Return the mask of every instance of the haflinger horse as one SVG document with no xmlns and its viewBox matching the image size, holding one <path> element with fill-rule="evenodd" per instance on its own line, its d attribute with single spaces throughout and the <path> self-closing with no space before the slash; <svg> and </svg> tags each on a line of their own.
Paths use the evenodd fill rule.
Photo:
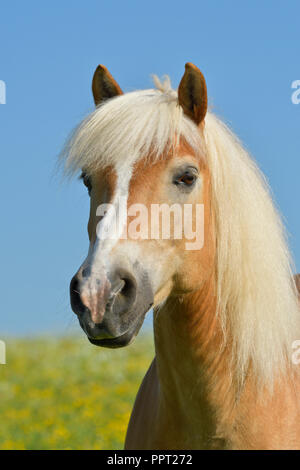
<svg viewBox="0 0 300 470">
<path fill-rule="evenodd" d="M 161 81 L 154 76 L 156 88 L 124 94 L 105 66 L 99 65 L 93 77 L 92 88 L 96 108 L 74 131 L 62 153 L 66 170 L 72 174 L 79 170 L 90 195 L 90 213 L 88 229 L 90 243 L 87 257 L 71 281 L 70 290 L 72 308 L 91 343 L 110 348 L 125 346 L 135 338 L 149 309 L 153 306 L 155 357 L 141 384 L 130 420 L 125 443 L 125 449 L 300 449 L 300 397 L 299 362 L 300 316 L 296 285 L 281 220 L 273 204 L 266 181 L 235 135 L 213 114 L 207 110 L 207 90 L 204 76 L 194 64 L 187 63 L 177 92 L 172 89 L 168 77 Z M 162 205 L 204 205 L 202 249 L 187 249 L 188 237 L 125 236 L 132 219 L 127 209 L 135 205 L 146 207 Z M 114 219 L 113 211 L 119 214 L 117 234 L 108 237 Z M 107 209 L 103 214 L 97 209 L 104 204 Z"/>
</svg>

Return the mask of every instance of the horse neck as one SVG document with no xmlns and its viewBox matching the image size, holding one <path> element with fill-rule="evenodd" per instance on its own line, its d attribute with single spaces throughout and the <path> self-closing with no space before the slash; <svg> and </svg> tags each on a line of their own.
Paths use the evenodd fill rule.
<svg viewBox="0 0 300 470">
<path fill-rule="evenodd" d="M 250 368 L 242 387 L 237 386 L 232 360 L 231 342 L 229 337 L 224 347 L 222 329 L 216 310 L 216 301 L 214 293 L 214 279 L 210 279 L 196 292 L 184 295 L 181 299 L 177 297 L 170 297 L 162 308 L 154 313 L 154 326 L 157 370 L 159 383 L 160 411 L 165 426 L 163 431 L 173 439 L 172 445 L 177 442 L 182 446 L 182 442 L 186 443 L 186 448 L 293 448 L 297 443 L 300 430 L 299 421 L 299 400 L 300 382 L 298 372 L 278 376 L 273 388 L 258 388 L 255 378 Z"/>
<path fill-rule="evenodd" d="M 201 414 L 201 420 L 205 423 L 206 433 L 210 430 L 212 436 L 224 435 L 224 427 L 229 421 L 234 405 L 235 398 L 232 384 L 230 366 L 230 346 L 224 347 L 222 330 L 219 319 L 216 313 L 216 298 L 214 294 L 214 280 L 212 276 L 199 290 L 181 297 L 169 297 L 165 304 L 154 313 L 154 331 L 157 365 L 163 405 L 169 413 L 186 418 L 186 423 L 194 423 L 199 434 L 199 414 Z"/>
</svg>

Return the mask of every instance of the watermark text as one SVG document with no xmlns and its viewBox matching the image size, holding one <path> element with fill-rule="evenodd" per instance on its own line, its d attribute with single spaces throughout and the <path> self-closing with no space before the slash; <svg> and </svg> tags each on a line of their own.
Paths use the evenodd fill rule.
<svg viewBox="0 0 300 470">
<path fill-rule="evenodd" d="M 292 354 L 292 363 L 295 365 L 299 365 L 300 363 L 300 340 L 294 340 L 292 344 L 292 348 L 294 351 Z"/>
<path fill-rule="evenodd" d="M 0 80 L 0 104 L 6 104 L 6 83 L 2 80 Z"/>
<path fill-rule="evenodd" d="M 185 250 L 199 250 L 203 248 L 204 242 L 204 204 L 198 204 L 152 204 L 148 207 L 142 204 L 133 204 L 127 208 L 127 198 L 120 197 L 117 203 L 113 204 L 103 204 L 99 205 L 96 211 L 96 216 L 100 217 L 100 221 L 97 225 L 97 235 L 100 240 L 117 240 L 121 239 L 140 240 L 185 240 Z"/>
<path fill-rule="evenodd" d="M 291 88 L 296 90 L 292 93 L 291 98 L 292 103 L 297 105 L 298 104 L 300 103 L 300 80 L 294 80 L 292 83 Z"/>
<path fill-rule="evenodd" d="M 0 340 L 0 364 L 6 364 L 6 345 L 4 341 Z"/>
</svg>

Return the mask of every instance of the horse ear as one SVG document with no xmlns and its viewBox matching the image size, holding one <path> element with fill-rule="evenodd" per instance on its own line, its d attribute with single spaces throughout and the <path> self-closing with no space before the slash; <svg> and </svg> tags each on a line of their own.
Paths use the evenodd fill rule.
<svg viewBox="0 0 300 470">
<path fill-rule="evenodd" d="M 191 63 L 186 63 L 185 68 L 185 72 L 178 89 L 178 100 L 183 109 L 184 113 L 198 125 L 204 120 L 207 110 L 207 89 L 204 77 L 199 69 Z"/>
<path fill-rule="evenodd" d="M 118 95 L 122 95 L 123 93 L 121 89 L 117 83 L 109 72 L 106 67 L 102 65 L 98 65 L 94 73 L 92 84 L 92 90 L 95 104 L 98 105 L 103 101 Z"/>
</svg>

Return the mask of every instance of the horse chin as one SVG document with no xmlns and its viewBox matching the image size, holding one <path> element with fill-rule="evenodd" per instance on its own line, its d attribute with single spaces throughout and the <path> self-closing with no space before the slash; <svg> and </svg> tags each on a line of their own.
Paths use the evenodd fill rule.
<svg viewBox="0 0 300 470">
<path fill-rule="evenodd" d="M 136 335 L 131 335 L 127 333 L 125 333 L 125 334 L 115 338 L 103 339 L 98 340 L 96 339 L 92 339 L 88 337 L 88 339 L 90 343 L 96 346 L 109 348 L 113 349 L 120 348 L 124 347 L 130 344 L 134 339 Z"/>
<path fill-rule="evenodd" d="M 139 331 L 144 321 L 145 316 L 147 312 L 145 312 L 139 320 L 131 327 L 124 333 L 119 336 L 100 339 L 94 339 L 87 336 L 90 343 L 96 346 L 109 348 L 113 349 L 120 348 L 127 346 L 133 342 Z"/>
</svg>

